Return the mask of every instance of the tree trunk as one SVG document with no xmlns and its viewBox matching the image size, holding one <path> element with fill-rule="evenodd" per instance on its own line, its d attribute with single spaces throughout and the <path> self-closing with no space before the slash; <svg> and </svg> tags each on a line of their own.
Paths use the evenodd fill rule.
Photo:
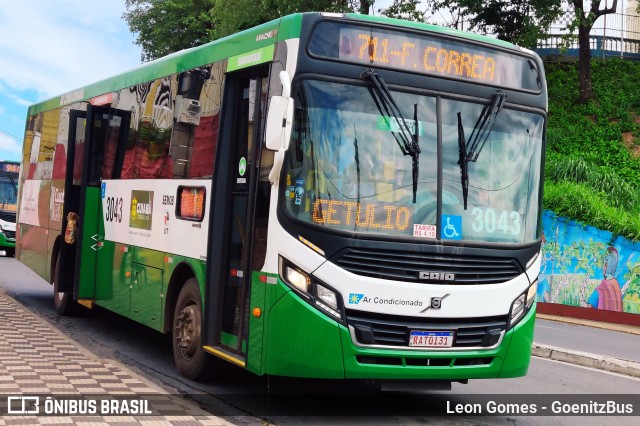
<svg viewBox="0 0 640 426">
<path fill-rule="evenodd" d="M 585 103 L 593 98 L 593 92 L 591 76 L 591 51 L 589 38 L 591 27 L 584 26 L 580 25 L 578 29 L 579 53 L 579 87 L 580 85 L 579 103 Z"/>
<path fill-rule="evenodd" d="M 362 14 L 368 15 L 369 14 L 369 10 L 373 3 L 373 0 L 361 0 L 360 2 L 359 13 Z"/>
</svg>

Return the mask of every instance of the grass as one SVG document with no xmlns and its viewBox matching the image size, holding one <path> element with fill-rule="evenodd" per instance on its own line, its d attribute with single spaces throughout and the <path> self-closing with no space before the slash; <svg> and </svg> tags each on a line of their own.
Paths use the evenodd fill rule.
<svg viewBox="0 0 640 426">
<path fill-rule="evenodd" d="M 549 118 L 547 140 L 547 159 L 545 167 L 545 184 L 544 207 L 559 214 L 614 233 L 634 241 L 640 241 L 640 161 L 637 157 L 640 148 L 640 64 L 614 59 L 601 60 L 593 59 L 592 64 L 592 77 L 595 99 L 583 105 L 577 103 L 579 86 L 576 63 L 545 64 L 549 91 Z"/>
</svg>

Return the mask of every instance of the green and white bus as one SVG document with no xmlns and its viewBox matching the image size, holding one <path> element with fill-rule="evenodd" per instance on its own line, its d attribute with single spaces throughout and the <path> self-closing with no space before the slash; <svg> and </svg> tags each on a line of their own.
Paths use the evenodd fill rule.
<svg viewBox="0 0 640 426">
<path fill-rule="evenodd" d="M 4 251 L 6 257 L 13 257 L 15 253 L 16 229 L 16 220 L 18 185 L 20 166 L 20 162 L 0 160 L 0 251 Z"/>
<path fill-rule="evenodd" d="M 535 294 L 540 266 L 542 190 L 547 94 L 543 65 L 537 54 L 505 42 L 435 26 L 355 14 L 304 13 L 287 16 L 228 37 L 145 64 L 129 72 L 78 89 L 30 107 L 26 128 L 18 223 L 18 258 L 52 284 L 57 312 L 64 315 L 81 305 L 108 309 L 173 337 L 173 352 L 179 373 L 198 380 L 224 367 L 221 359 L 260 375 L 381 381 L 416 380 L 448 383 L 476 378 L 505 378 L 525 375 L 530 361 L 535 314 Z"/>
</svg>

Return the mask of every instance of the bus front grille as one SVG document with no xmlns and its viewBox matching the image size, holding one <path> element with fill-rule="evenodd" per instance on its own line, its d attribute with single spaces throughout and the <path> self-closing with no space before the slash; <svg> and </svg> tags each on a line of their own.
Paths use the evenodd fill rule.
<svg viewBox="0 0 640 426">
<path fill-rule="evenodd" d="M 15 212 L 1 211 L 0 209 L 0 219 L 6 221 L 6 222 L 15 223 L 16 221 L 16 214 Z"/>
<path fill-rule="evenodd" d="M 410 332 L 414 330 L 437 331 L 450 331 L 454 332 L 453 348 L 464 349 L 493 347 L 498 344 L 507 326 L 507 316 L 502 316 L 475 318 L 427 318 L 401 317 L 350 310 L 347 310 L 347 323 L 357 343 L 366 346 L 388 346 L 408 348 Z"/>
<path fill-rule="evenodd" d="M 459 256 L 443 254 L 434 254 L 403 251 L 389 251 L 373 249 L 349 248 L 340 252 L 332 261 L 337 265 L 348 271 L 357 275 L 389 280 L 408 282 L 427 282 L 431 284 L 453 284 L 460 285 L 491 284 L 509 281 L 524 272 L 516 259 L 478 256 Z M 425 280 L 422 276 L 431 272 L 435 272 L 439 278 Z"/>
<path fill-rule="evenodd" d="M 15 240 L 16 236 L 16 232 L 14 231 L 3 230 L 3 232 L 5 236 L 8 240 Z"/>
</svg>

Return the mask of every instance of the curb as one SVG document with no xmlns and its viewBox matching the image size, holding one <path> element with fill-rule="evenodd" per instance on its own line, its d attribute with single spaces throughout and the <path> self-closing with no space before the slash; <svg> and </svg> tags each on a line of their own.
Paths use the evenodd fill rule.
<svg viewBox="0 0 640 426">
<path fill-rule="evenodd" d="M 578 351 L 552 346 L 540 344 L 534 342 L 532 348 L 532 355 L 541 358 L 545 358 L 572 364 L 629 376 L 640 378 L 640 363 L 631 361 L 624 360 L 612 357 L 599 355 Z"/>
</svg>

